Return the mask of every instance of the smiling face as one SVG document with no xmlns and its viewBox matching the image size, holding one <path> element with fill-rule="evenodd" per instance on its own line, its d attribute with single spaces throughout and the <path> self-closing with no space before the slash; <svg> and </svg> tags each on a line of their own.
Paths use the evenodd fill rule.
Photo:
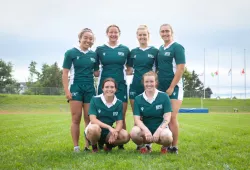
<svg viewBox="0 0 250 170">
<path fill-rule="evenodd" d="M 149 37 L 149 35 L 147 29 L 138 29 L 137 34 L 137 38 L 140 44 L 140 45 L 144 45 L 148 43 Z"/>
<path fill-rule="evenodd" d="M 118 40 L 120 35 L 120 29 L 119 31 L 118 27 L 114 26 L 110 26 L 109 28 L 108 26 L 107 32 L 106 32 L 109 39 L 109 42 L 113 43 L 117 43 Z"/>
<path fill-rule="evenodd" d="M 170 25 L 166 24 L 165 24 L 161 26 L 160 29 L 160 35 L 163 40 L 165 43 L 169 43 L 169 42 L 173 41 L 173 31 Z"/>
<path fill-rule="evenodd" d="M 111 81 L 106 81 L 104 84 L 102 89 L 103 91 L 104 96 L 109 97 L 110 97 L 114 96 L 116 91 L 116 87 L 115 82 Z"/>
<path fill-rule="evenodd" d="M 157 84 L 155 77 L 156 76 L 150 75 L 148 76 L 144 76 L 143 82 L 145 91 L 148 92 L 154 92 L 156 88 Z"/>
<path fill-rule="evenodd" d="M 94 37 L 92 32 L 84 32 L 81 36 L 80 38 L 79 36 L 79 44 L 81 48 L 81 49 L 86 50 L 87 50 L 92 46 L 94 41 Z"/>
</svg>

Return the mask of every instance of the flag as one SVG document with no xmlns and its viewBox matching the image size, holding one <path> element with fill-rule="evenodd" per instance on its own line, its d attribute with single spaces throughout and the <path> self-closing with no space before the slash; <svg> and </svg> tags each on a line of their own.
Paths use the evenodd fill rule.
<svg viewBox="0 0 250 170">
<path fill-rule="evenodd" d="M 241 75 L 245 74 L 244 68 L 243 70 L 242 68 Z"/>
<path fill-rule="evenodd" d="M 214 77 L 214 73 L 212 72 L 211 71 L 211 76 Z"/>
<path fill-rule="evenodd" d="M 230 70 L 228 72 L 228 76 L 231 76 L 232 72 L 232 71 L 231 67 Z"/>
<path fill-rule="evenodd" d="M 218 76 L 219 72 L 217 71 L 216 70 L 215 75 Z"/>
</svg>

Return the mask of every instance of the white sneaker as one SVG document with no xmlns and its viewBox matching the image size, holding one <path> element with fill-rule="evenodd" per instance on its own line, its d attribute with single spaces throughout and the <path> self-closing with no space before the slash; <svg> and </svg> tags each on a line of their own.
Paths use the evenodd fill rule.
<svg viewBox="0 0 250 170">
<path fill-rule="evenodd" d="M 81 147 L 78 146 L 74 147 L 74 152 L 78 153 L 79 151 L 80 153 L 80 148 Z"/>
</svg>

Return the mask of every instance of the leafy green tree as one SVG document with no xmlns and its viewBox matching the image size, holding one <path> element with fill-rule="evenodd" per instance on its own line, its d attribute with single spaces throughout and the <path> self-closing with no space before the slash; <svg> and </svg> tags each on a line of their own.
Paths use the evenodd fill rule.
<svg viewBox="0 0 250 170">
<path fill-rule="evenodd" d="M 1 59 L 0 60 L 0 92 L 5 93 L 19 93 L 20 89 L 20 84 L 12 77 L 13 67 L 12 63 L 10 62 L 7 63 Z"/>
</svg>

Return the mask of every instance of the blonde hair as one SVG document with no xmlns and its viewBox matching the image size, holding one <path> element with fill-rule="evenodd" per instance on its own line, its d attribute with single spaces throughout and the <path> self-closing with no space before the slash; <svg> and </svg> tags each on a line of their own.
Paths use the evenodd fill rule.
<svg viewBox="0 0 250 170">
<path fill-rule="evenodd" d="M 174 32 L 172 26 L 169 24 L 162 24 L 160 27 L 160 31 L 163 26 L 168 26 L 170 29 L 173 35 Z"/>
<path fill-rule="evenodd" d="M 106 30 L 106 34 L 108 34 L 110 28 L 112 27 L 116 27 L 118 30 L 119 34 L 121 34 L 121 33 L 120 29 L 117 25 L 113 24 L 109 26 L 108 26 Z"/>
<path fill-rule="evenodd" d="M 156 85 L 158 85 L 158 76 L 154 71 L 150 71 L 146 73 L 145 73 L 142 78 L 142 83 L 144 86 L 144 80 L 146 76 L 154 76 L 155 78 Z"/>
<path fill-rule="evenodd" d="M 149 34 L 148 27 L 145 25 L 141 25 L 137 28 L 137 32 L 136 32 L 138 35 L 138 31 L 141 30 L 146 30 L 148 34 L 149 37 L 150 32 Z"/>
<path fill-rule="evenodd" d="M 94 34 L 91 29 L 87 28 L 82 29 L 81 31 L 78 35 L 79 43 L 80 41 L 80 40 L 84 34 L 84 33 L 88 32 L 92 33 L 93 37 L 93 41 L 90 46 L 91 48 L 94 43 L 95 39 L 95 38 Z"/>
</svg>

